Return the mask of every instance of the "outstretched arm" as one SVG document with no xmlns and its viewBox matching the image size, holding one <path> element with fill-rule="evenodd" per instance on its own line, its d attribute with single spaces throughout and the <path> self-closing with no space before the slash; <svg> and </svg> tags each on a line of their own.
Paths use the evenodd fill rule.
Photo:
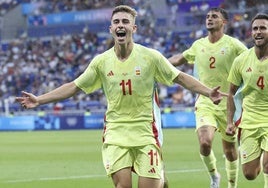
<svg viewBox="0 0 268 188">
<path fill-rule="evenodd" d="M 172 56 L 169 58 L 168 59 L 171 64 L 175 66 L 179 66 L 185 63 L 187 63 L 187 61 L 183 56 L 181 53 L 177 53 L 179 54 L 176 54 Z"/>
<path fill-rule="evenodd" d="M 181 85 L 185 88 L 193 92 L 201 94 L 205 96 L 209 97 L 214 104 L 219 104 L 223 97 L 224 96 L 228 96 L 228 94 L 220 92 L 219 90 L 220 86 L 213 88 L 214 89 L 209 88 L 196 79 L 194 77 L 183 72 L 180 72 L 179 74 L 173 81 Z"/>
<path fill-rule="evenodd" d="M 235 110 L 236 110 L 234 102 L 234 98 L 233 98 L 238 89 L 238 86 L 236 86 L 231 83 L 230 86 L 229 93 L 227 101 L 227 123 L 226 134 L 229 135 L 234 135 L 236 130 L 236 126 L 235 126 L 233 121 Z"/>
<path fill-rule="evenodd" d="M 22 92 L 22 97 L 16 97 L 16 101 L 20 103 L 22 106 L 23 107 L 27 109 L 30 108 L 34 108 L 40 105 L 58 101 L 69 98 L 70 97 L 77 93 L 77 92 L 81 90 L 73 83 L 75 82 L 70 82 L 65 84 L 45 94 L 39 96 L 35 96 L 34 94 L 23 91 Z"/>
</svg>

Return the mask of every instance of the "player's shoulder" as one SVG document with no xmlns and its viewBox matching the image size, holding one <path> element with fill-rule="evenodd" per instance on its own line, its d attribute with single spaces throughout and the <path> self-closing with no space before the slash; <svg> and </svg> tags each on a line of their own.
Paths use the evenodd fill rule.
<svg viewBox="0 0 268 188">
<path fill-rule="evenodd" d="M 234 37 L 227 34 L 224 34 L 223 37 L 224 38 L 227 40 L 236 40 L 238 39 Z"/>
<path fill-rule="evenodd" d="M 140 44 L 134 43 L 134 49 L 138 51 L 142 51 L 146 52 L 151 53 L 157 52 L 158 54 L 158 51 L 154 49 Z"/>
<path fill-rule="evenodd" d="M 255 52 L 254 47 L 252 47 L 242 52 L 239 56 L 243 57 L 248 56 L 255 56 Z"/>
<path fill-rule="evenodd" d="M 205 45 L 210 43 L 208 37 L 209 36 L 205 36 L 200 38 L 199 38 L 194 41 L 193 42 L 191 46 L 192 47 L 197 47 Z"/>
<path fill-rule="evenodd" d="M 98 62 L 106 59 L 110 59 L 113 58 L 114 54 L 114 47 L 111 48 L 101 53 L 96 55 L 97 56 L 94 56 L 93 60 L 94 62 Z"/>
<path fill-rule="evenodd" d="M 108 56 L 112 56 L 114 53 L 114 47 L 111 48 L 97 55 L 98 58 L 104 58 Z"/>
<path fill-rule="evenodd" d="M 229 43 L 240 43 L 241 45 L 242 41 L 239 40 L 239 39 L 229 35 L 225 34 L 224 33 L 223 38 L 224 40 Z"/>
<path fill-rule="evenodd" d="M 193 44 L 201 43 L 208 42 L 208 36 L 204 36 L 204 37 L 199 38 L 194 41 Z"/>
<path fill-rule="evenodd" d="M 255 54 L 254 47 L 251 48 L 244 51 L 235 58 L 237 62 L 238 61 L 241 61 L 245 59 L 246 60 L 249 58 L 255 57 Z"/>
<path fill-rule="evenodd" d="M 248 49 L 246 45 L 241 41 L 240 40 L 240 39 L 234 37 L 226 34 L 224 34 L 222 42 L 224 43 L 233 49 L 233 50 L 238 51 L 238 54 L 240 54 L 244 51 Z"/>
<path fill-rule="evenodd" d="M 161 56 L 160 50 L 159 52 L 158 50 L 145 46 L 140 44 L 134 43 L 134 49 L 136 54 L 139 54 L 139 56 L 143 56 L 156 57 Z"/>
</svg>

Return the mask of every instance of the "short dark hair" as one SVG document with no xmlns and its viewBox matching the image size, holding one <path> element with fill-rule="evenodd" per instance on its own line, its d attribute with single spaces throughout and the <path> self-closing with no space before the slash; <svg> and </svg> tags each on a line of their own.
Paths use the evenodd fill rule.
<svg viewBox="0 0 268 188">
<path fill-rule="evenodd" d="M 213 7 L 208 10 L 211 11 L 220 12 L 224 19 L 227 21 L 229 20 L 229 17 L 227 11 L 225 9 L 218 7 Z"/>
<path fill-rule="evenodd" d="M 252 18 L 251 22 L 251 26 L 255 20 L 260 19 L 264 19 L 268 20 L 268 15 L 264 13 L 258 13 Z"/>
<path fill-rule="evenodd" d="M 112 12 L 112 16 L 111 16 L 112 18 L 114 14 L 120 12 L 124 12 L 128 13 L 132 15 L 134 19 L 136 18 L 137 14 L 136 10 L 130 7 L 131 6 L 124 5 L 120 5 L 116 7 L 115 7 L 113 11 Z"/>
</svg>

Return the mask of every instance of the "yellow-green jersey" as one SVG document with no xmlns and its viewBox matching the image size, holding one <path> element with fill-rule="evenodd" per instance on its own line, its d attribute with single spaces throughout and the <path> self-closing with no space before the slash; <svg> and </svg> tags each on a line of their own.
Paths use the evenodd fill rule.
<svg viewBox="0 0 268 188">
<path fill-rule="evenodd" d="M 240 91 L 242 95 L 243 100 L 242 101 L 242 116 L 241 121 L 239 127 L 248 129 L 252 128 L 263 127 L 268 127 L 268 94 L 267 96 L 268 90 L 268 58 L 267 60 L 260 62 L 256 55 L 253 47 L 240 55 L 235 60 L 231 69 L 228 79 L 228 81 L 237 86 L 241 86 Z"/>
<path fill-rule="evenodd" d="M 123 62 L 118 59 L 113 48 L 95 57 L 91 62 L 84 73 L 73 82 L 86 93 L 90 93 L 98 89 L 102 88 L 105 94 L 107 101 L 107 108 L 105 120 L 104 135 L 104 143 L 122 146 L 141 146 L 149 144 L 154 144 L 161 145 L 158 137 L 160 132 L 159 127 L 156 123 L 162 121 L 156 121 L 155 119 L 158 113 L 154 111 L 157 106 L 155 101 L 156 83 L 158 82 L 167 85 L 172 85 L 175 78 L 179 75 L 180 71 L 175 68 L 164 56 L 157 51 L 134 43 L 133 49 L 128 59 Z"/>
<path fill-rule="evenodd" d="M 224 92 L 228 92 L 229 88 L 229 83 L 227 82 L 227 78 L 232 64 L 234 59 L 245 50 L 247 49 L 243 43 L 236 39 L 227 35 L 223 35 L 220 40 L 215 43 L 211 43 L 207 37 L 196 40 L 189 49 L 183 52 L 183 56 L 188 62 L 194 64 L 196 76 L 199 80 L 207 86 L 212 88 L 216 86 L 221 86 L 220 90 Z M 210 99 L 206 97 L 199 95 L 196 102 L 196 107 L 209 108 L 220 110 L 226 110 L 226 98 L 223 99 L 219 105 L 214 105 Z"/>
</svg>

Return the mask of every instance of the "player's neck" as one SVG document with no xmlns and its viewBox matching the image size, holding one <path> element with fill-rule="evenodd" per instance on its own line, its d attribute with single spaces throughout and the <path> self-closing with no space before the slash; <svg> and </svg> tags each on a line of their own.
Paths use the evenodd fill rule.
<svg viewBox="0 0 268 188">
<path fill-rule="evenodd" d="M 256 47 L 255 45 L 255 51 L 256 55 L 260 61 L 264 61 L 268 59 L 268 45 L 266 45 L 262 47 Z"/>
<path fill-rule="evenodd" d="M 218 41 L 223 37 L 224 33 L 220 31 L 209 31 L 208 38 L 211 43 L 216 43 Z"/>
<path fill-rule="evenodd" d="M 124 61 L 127 60 L 131 53 L 134 45 L 131 41 L 130 43 L 122 44 L 124 45 L 115 44 L 114 48 L 115 52 L 115 53 L 117 57 L 120 61 Z"/>
</svg>

